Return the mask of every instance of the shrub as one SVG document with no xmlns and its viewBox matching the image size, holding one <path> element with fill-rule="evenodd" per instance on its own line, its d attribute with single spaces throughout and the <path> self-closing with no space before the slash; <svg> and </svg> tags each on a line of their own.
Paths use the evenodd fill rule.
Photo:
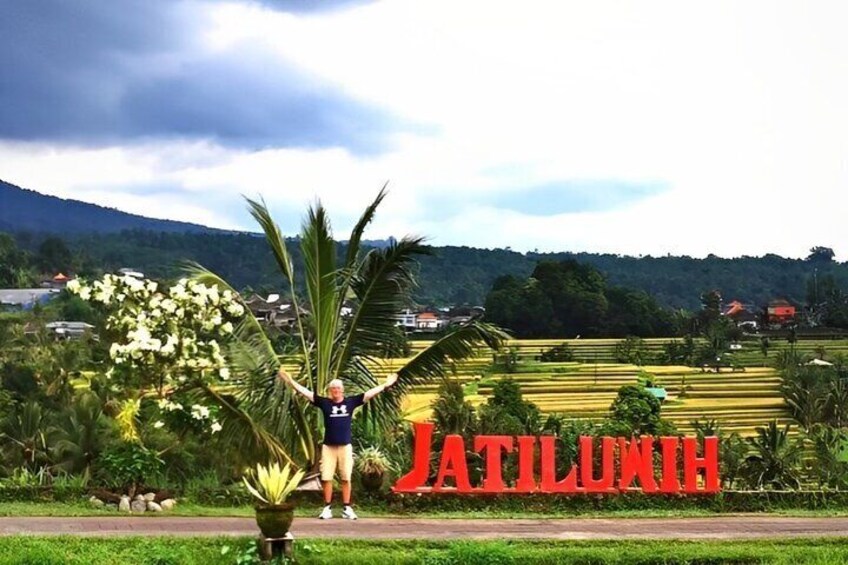
<svg viewBox="0 0 848 565">
<path fill-rule="evenodd" d="M 574 360 L 574 353 L 571 347 L 567 343 L 563 343 L 547 350 L 540 355 L 540 361 L 545 362 L 570 362 Z"/>
<path fill-rule="evenodd" d="M 658 435 L 667 428 L 661 425 L 660 411 L 661 407 L 659 400 L 642 386 L 634 385 L 625 385 L 619 389 L 618 395 L 611 406 L 610 421 L 611 427 L 619 433 L 613 435 L 645 434 Z"/>
<path fill-rule="evenodd" d="M 471 437 L 477 427 L 477 418 L 475 410 L 471 403 L 464 399 L 464 391 L 462 385 L 455 381 L 445 381 L 439 386 L 437 399 L 432 403 L 433 419 L 437 432 L 443 435 L 458 434 Z"/>
<path fill-rule="evenodd" d="M 691 334 L 687 334 L 682 341 L 673 341 L 663 344 L 663 350 L 659 359 L 660 363 L 666 365 L 692 365 L 694 360 L 695 350 L 695 345 Z"/>
<path fill-rule="evenodd" d="M 628 363 L 638 365 L 645 364 L 649 359 L 649 352 L 643 339 L 635 336 L 629 336 L 616 344 L 614 354 L 616 361 L 620 363 Z"/>
<path fill-rule="evenodd" d="M 480 426 L 483 433 L 489 434 L 518 435 L 527 434 L 534 435 L 540 430 L 540 411 L 536 405 L 523 399 L 519 383 L 508 377 L 497 382 L 493 388 L 492 395 L 480 409 Z"/>
<path fill-rule="evenodd" d="M 98 469 L 102 480 L 109 485 L 120 488 L 134 496 L 138 487 L 155 477 L 161 470 L 164 464 L 157 454 L 138 443 L 128 442 L 114 445 L 106 450 L 98 460 Z"/>
</svg>

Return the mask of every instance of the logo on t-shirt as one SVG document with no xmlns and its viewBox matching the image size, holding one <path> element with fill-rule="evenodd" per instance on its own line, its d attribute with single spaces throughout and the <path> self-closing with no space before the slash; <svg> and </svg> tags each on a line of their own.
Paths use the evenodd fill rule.
<svg viewBox="0 0 848 565">
<path fill-rule="evenodd" d="M 347 409 L 347 405 L 343 404 L 338 406 L 332 406 L 332 410 L 331 417 L 344 417 L 348 416 Z"/>
</svg>

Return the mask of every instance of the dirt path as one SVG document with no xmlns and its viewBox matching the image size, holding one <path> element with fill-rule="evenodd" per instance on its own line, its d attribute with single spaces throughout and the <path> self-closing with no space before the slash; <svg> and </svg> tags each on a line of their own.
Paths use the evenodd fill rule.
<svg viewBox="0 0 848 565">
<path fill-rule="evenodd" d="M 307 538 L 416 539 L 531 539 L 536 538 L 572 540 L 584 539 L 713 539 L 777 538 L 821 536 L 848 536 L 848 518 L 805 518 L 753 515 L 727 517 L 663 519 L 492 519 L 363 518 L 355 522 L 338 519 L 327 521 L 300 517 L 295 519 L 292 530 L 296 538 Z M 52 535 L 115 536 L 132 535 L 155 536 L 250 536 L 259 533 L 253 518 L 131 517 L 0 517 L 0 535 Z"/>
</svg>

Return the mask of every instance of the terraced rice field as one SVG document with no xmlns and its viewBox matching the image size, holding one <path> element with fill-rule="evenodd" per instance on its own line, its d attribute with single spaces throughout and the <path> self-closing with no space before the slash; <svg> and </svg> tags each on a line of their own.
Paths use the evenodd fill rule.
<svg viewBox="0 0 848 565">
<path fill-rule="evenodd" d="M 598 420 L 604 418 L 621 385 L 637 383 L 640 370 L 652 374 L 656 382 L 667 389 L 669 396 L 663 407 L 663 417 L 669 419 L 684 433 L 692 433 L 692 420 L 716 419 L 728 433 L 734 431 L 744 436 L 755 435 L 755 428 L 775 419 L 782 423 L 793 423 L 780 392 L 780 377 L 774 369 L 766 367 L 749 367 L 742 371 L 703 372 L 699 369 L 681 366 L 638 366 L 606 362 L 538 363 L 534 357 L 562 340 L 522 340 L 509 343 L 519 349 L 520 362 L 516 373 L 492 373 L 491 351 L 481 350 L 476 359 L 457 364 L 454 378 L 466 384 L 467 397 L 475 406 L 484 403 L 494 384 L 499 378 L 510 377 L 519 382 L 525 398 L 535 403 L 544 413 L 556 413 L 575 418 Z M 429 385 L 418 389 L 406 399 L 405 408 L 407 418 L 417 422 L 430 418 L 430 404 L 436 396 L 437 385 Z M 576 340 L 584 351 L 598 352 L 599 358 L 607 354 L 606 349 L 613 349 L 618 340 Z M 399 365 L 403 360 L 392 360 L 379 369 L 387 372 Z M 666 340 L 648 340 L 651 345 L 661 347 Z M 419 350 L 424 344 L 415 344 L 415 350 Z M 757 351 L 760 364 L 763 356 Z"/>
<path fill-rule="evenodd" d="M 521 360 L 528 361 L 536 359 L 541 353 L 559 344 L 568 344 L 574 354 L 575 360 L 587 363 L 616 363 L 615 347 L 622 340 L 617 338 L 610 339 L 532 340 L 510 340 L 506 346 L 514 349 Z M 758 366 L 769 365 L 779 351 L 790 349 L 791 345 L 785 340 L 772 339 L 767 358 L 763 356 L 760 347 L 760 341 L 755 339 L 740 342 L 741 349 L 728 354 L 736 359 L 739 364 L 746 366 Z M 795 349 L 802 355 L 813 357 L 820 348 L 824 349 L 826 357 L 841 355 L 848 356 L 848 340 L 800 340 L 795 345 Z M 680 338 L 651 338 L 643 340 L 649 356 L 658 356 L 662 353 L 664 344 L 674 341 L 681 341 Z M 412 341 L 412 354 L 424 348 L 427 342 L 421 341 Z M 492 355 L 487 349 L 486 354 Z"/>
</svg>

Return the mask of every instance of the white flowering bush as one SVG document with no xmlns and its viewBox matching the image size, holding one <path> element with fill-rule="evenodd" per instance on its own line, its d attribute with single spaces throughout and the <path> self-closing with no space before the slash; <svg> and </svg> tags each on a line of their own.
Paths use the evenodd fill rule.
<svg viewBox="0 0 848 565">
<path fill-rule="evenodd" d="M 221 349 L 233 332 L 235 322 L 244 315 L 245 310 L 235 293 L 183 279 L 172 287 L 161 287 L 157 282 L 127 275 L 121 276 L 108 274 L 90 284 L 76 279 L 66 286 L 70 292 L 101 307 L 106 314 L 106 338 L 111 341 L 109 352 L 112 365 L 107 375 L 121 385 L 145 391 L 155 390 L 159 399 L 159 407 L 162 412 L 183 411 L 195 421 L 205 423 L 213 434 L 222 428 L 210 408 L 196 404 L 186 407 L 168 399 L 175 393 L 196 387 L 225 383 L 231 376 Z M 160 420 L 153 427 L 161 427 L 165 424 Z"/>
</svg>

